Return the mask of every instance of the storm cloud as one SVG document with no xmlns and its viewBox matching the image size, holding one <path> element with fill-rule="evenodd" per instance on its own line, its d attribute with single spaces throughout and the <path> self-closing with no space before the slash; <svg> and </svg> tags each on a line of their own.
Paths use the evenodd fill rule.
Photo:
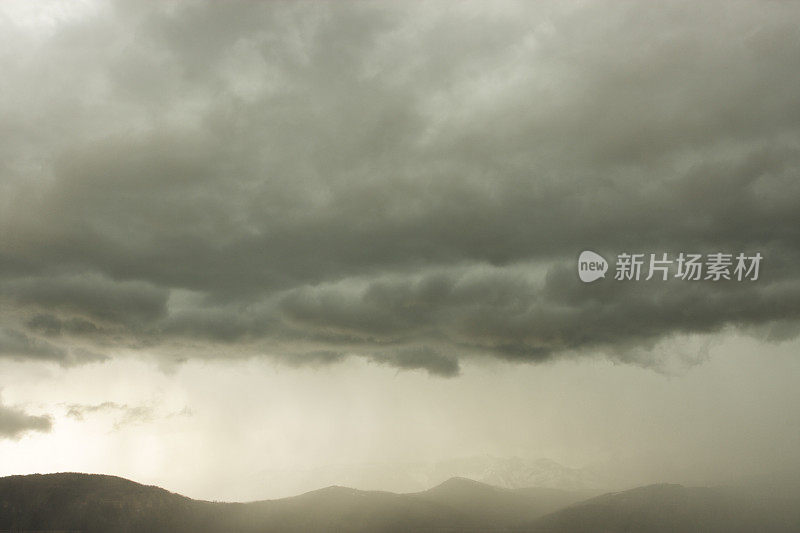
<svg viewBox="0 0 800 533">
<path fill-rule="evenodd" d="M 64 362 L 96 361 L 119 349 L 143 349 L 175 358 L 267 356 L 293 364 L 333 363 L 353 354 L 381 364 L 453 377 L 464 356 L 534 362 L 598 351 L 620 360 L 655 366 L 655 359 L 631 357 L 668 338 L 735 328 L 792 337 L 800 314 L 800 98 L 800 5 L 777 2 L 672 2 L 658 6 L 622 2 L 371 4 L 195 2 L 165 5 L 116 1 L 91 7 L 35 33 L 8 18 L 0 19 L 4 45 L 0 136 L 0 356 Z M 621 252 L 762 253 L 761 278 L 751 282 L 646 281 L 581 283 L 575 272 L 577 255 L 587 248 L 611 257 Z"/>
<path fill-rule="evenodd" d="M 4 405 L 0 401 L 0 439 L 17 439 L 25 433 L 30 431 L 49 432 L 52 427 L 52 419 L 48 416 L 36 416 L 28 414 L 24 410 Z"/>
</svg>

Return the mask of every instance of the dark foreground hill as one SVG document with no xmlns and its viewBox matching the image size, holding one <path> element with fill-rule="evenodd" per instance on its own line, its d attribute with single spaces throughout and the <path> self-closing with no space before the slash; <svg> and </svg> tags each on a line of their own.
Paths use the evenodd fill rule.
<svg viewBox="0 0 800 533">
<path fill-rule="evenodd" d="M 574 505 L 546 516 L 531 524 L 530 530 L 541 533 L 590 533 L 601 531 L 608 533 L 635 532 L 639 533 L 682 532 L 734 533 L 739 532 L 800 532 L 800 500 L 795 496 L 769 494 L 765 492 L 756 493 L 742 489 L 697 487 L 685 487 L 678 485 L 661 484 L 642 487 L 622 492 L 605 494 Z"/>
<path fill-rule="evenodd" d="M 587 499 L 586 494 L 547 489 L 504 489 L 457 477 L 425 492 L 402 494 L 331 487 L 289 498 L 248 503 L 226 503 L 199 501 L 113 476 L 65 474 L 0 477 L 0 531 L 81 531 L 85 533 L 167 532 L 180 533 L 241 532 L 290 532 L 499 531 L 565 532 L 600 531 L 612 532 L 709 531 L 800 531 L 800 511 L 791 497 L 759 496 L 724 489 L 688 488 L 675 485 L 656 485 Z"/>
</svg>

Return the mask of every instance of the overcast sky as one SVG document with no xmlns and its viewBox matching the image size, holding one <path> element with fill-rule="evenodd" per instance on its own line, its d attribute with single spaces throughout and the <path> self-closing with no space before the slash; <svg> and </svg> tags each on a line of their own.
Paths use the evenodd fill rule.
<svg viewBox="0 0 800 533">
<path fill-rule="evenodd" d="M 751 473 L 800 464 L 798 328 L 800 315 L 800 5 L 789 2 L 493 2 L 41 2 L 7 1 L 0 11 L 0 474 L 66 470 L 116 473 L 201 497 L 254 499 L 268 493 L 263 487 L 224 482 L 258 469 L 483 454 L 551 457 L 568 465 L 613 464 L 635 480 L 719 481 L 745 463 Z M 587 248 L 604 254 L 761 253 L 759 279 L 736 281 L 579 281 L 575 261 Z"/>
</svg>

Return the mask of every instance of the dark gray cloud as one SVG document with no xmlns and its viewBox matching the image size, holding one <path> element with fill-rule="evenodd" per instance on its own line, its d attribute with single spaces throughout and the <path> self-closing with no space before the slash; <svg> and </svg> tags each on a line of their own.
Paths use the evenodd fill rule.
<svg viewBox="0 0 800 533">
<path fill-rule="evenodd" d="M 535 361 L 599 350 L 623 360 L 672 335 L 715 332 L 728 326 L 793 334 L 800 311 L 800 193 L 799 6 L 788 3 L 675 2 L 662 6 L 617 2 L 585 4 L 449 3 L 435 5 L 186 3 L 169 7 L 118 1 L 42 34 L 28 34 L 3 21 L 9 53 L 3 56 L 4 90 L 0 136 L 0 295 L 3 305 L 3 354 L 59 361 L 76 343 L 86 350 L 104 353 L 117 347 L 145 347 L 158 353 L 220 357 L 265 354 L 295 364 L 339 361 L 351 354 L 400 368 L 422 368 L 439 375 L 456 375 L 463 356 L 493 356 L 516 361 Z M 582 249 L 616 252 L 761 252 L 765 258 L 761 279 L 752 283 L 579 283 L 572 268 Z"/>
<path fill-rule="evenodd" d="M 16 279 L 3 285 L 0 291 L 15 303 L 43 309 L 63 310 L 72 313 L 81 314 L 95 320 L 126 324 L 131 327 L 158 319 L 166 315 L 167 290 L 139 282 L 114 282 L 98 276 L 78 276 L 56 277 L 44 277 Z"/>
<path fill-rule="evenodd" d="M 28 333 L 12 328 L 0 327 L 0 358 L 9 358 L 15 360 L 32 360 L 56 362 L 64 366 L 107 360 L 106 356 L 80 345 L 62 346 Z M 51 322 L 45 319 L 46 323 L 42 323 L 41 316 L 36 316 L 33 320 L 28 322 L 28 327 L 40 330 L 45 327 L 45 333 L 53 333 L 53 323 L 61 324 L 59 321 Z"/>
<path fill-rule="evenodd" d="M 20 359 L 27 358 L 61 361 L 67 359 L 67 350 L 35 337 L 31 337 L 20 331 L 12 329 L 4 328 L 0 330 L 0 356 Z"/>
<path fill-rule="evenodd" d="M 397 351 L 373 356 L 372 360 L 380 364 L 387 364 L 402 369 L 425 369 L 431 374 L 446 377 L 452 377 L 460 374 L 460 366 L 458 360 L 454 357 L 443 355 L 427 346 L 420 346 L 401 349 Z"/>
<path fill-rule="evenodd" d="M 48 416 L 38 416 L 27 414 L 24 410 L 17 408 L 4 405 L 0 402 L 0 439 L 17 439 L 25 433 L 30 431 L 49 432 L 52 427 L 52 419 Z"/>
</svg>

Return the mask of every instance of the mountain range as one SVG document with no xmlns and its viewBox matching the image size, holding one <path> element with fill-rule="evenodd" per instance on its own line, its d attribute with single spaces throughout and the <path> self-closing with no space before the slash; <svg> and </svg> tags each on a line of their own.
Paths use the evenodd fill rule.
<svg viewBox="0 0 800 533">
<path fill-rule="evenodd" d="M 364 463 L 333 465 L 304 469 L 300 468 L 259 470 L 245 479 L 233 478 L 225 486 L 225 493 L 245 498 L 249 494 L 259 494 L 263 497 L 274 498 L 311 491 L 321 486 L 340 485 L 366 490 L 388 490 L 394 492 L 420 492 L 454 477 L 461 477 L 476 480 L 494 486 L 511 489 L 533 487 L 541 487 L 573 491 L 600 491 L 615 487 L 619 484 L 587 468 L 572 468 L 546 458 L 497 457 L 489 455 L 477 455 L 440 461 L 395 463 Z"/>
<path fill-rule="evenodd" d="M 511 531 L 549 533 L 596 531 L 614 532 L 709 531 L 728 532 L 751 531 L 780 532 L 800 531 L 800 501 L 795 494 L 788 495 L 726 488 L 689 487 L 663 484 L 598 495 L 543 487 L 511 489 L 493 486 L 464 478 L 453 478 L 426 491 L 401 494 L 333 486 L 293 497 L 245 503 L 226 503 L 195 500 L 154 487 L 112 476 L 69 473 L 0 477 L 0 531 L 80 531 L 84 533 L 137 532 L 207 533 L 216 532 L 288 532 Z"/>
</svg>

